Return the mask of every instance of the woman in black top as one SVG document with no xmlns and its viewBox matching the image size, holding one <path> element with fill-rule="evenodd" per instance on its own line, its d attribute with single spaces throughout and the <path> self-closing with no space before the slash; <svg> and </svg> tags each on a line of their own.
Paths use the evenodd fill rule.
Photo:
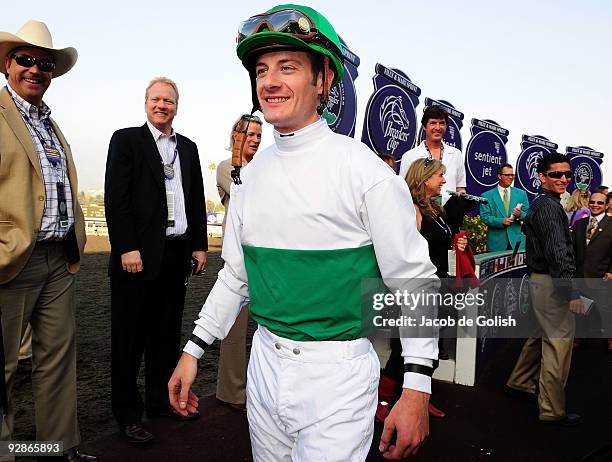
<svg viewBox="0 0 612 462">
<path fill-rule="evenodd" d="M 417 227 L 428 243 L 430 259 L 436 268 L 436 275 L 440 278 L 448 278 L 448 250 L 452 249 L 454 233 L 445 221 L 445 210 L 438 204 L 438 199 L 445 181 L 444 177 L 445 167 L 440 161 L 430 158 L 414 160 L 407 173 L 406 178 L 412 197 L 416 213 Z M 391 343 L 391 354 L 381 375 L 381 381 L 379 387 L 379 403 L 376 415 L 377 420 L 384 421 L 391 408 L 389 401 L 395 401 L 401 390 L 403 382 L 404 370 L 401 343 L 398 338 L 392 338 Z M 429 412 L 431 416 L 441 418 L 445 416 L 444 412 L 438 409 L 430 403 Z M 460 237 L 457 244 L 457 250 L 464 251 L 468 240 Z"/>
</svg>

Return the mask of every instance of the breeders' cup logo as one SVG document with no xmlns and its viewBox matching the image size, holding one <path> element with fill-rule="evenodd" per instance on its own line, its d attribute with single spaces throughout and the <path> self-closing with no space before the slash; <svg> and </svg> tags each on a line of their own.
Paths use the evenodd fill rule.
<svg viewBox="0 0 612 462">
<path fill-rule="evenodd" d="M 357 69 L 345 62 L 344 71 L 344 75 L 341 81 L 330 88 L 328 99 L 323 112 L 322 116 L 328 124 L 331 130 L 337 133 L 349 136 L 353 136 L 356 122 L 356 93 L 353 80 L 357 75 Z"/>
<path fill-rule="evenodd" d="M 575 169 L 574 177 L 576 185 L 579 189 L 585 189 L 589 187 L 592 182 L 594 176 L 593 171 L 590 165 L 585 162 L 581 162 Z"/>
<path fill-rule="evenodd" d="M 535 192 L 540 188 L 541 184 L 538 175 L 537 168 L 540 161 L 544 156 L 544 151 L 538 151 L 529 155 L 526 162 L 526 167 L 528 172 L 530 184 L 530 189 Z"/>
<path fill-rule="evenodd" d="M 365 114 L 365 122 L 363 128 L 362 141 L 378 154 L 385 154 L 393 156 L 397 161 L 402 155 L 413 147 L 417 136 L 417 123 L 415 107 L 418 103 L 419 88 L 413 85 L 405 75 L 399 71 L 388 69 L 378 63 L 374 80 L 375 91 L 367 103 Z"/>
<path fill-rule="evenodd" d="M 514 286 L 514 279 L 508 279 L 505 294 L 506 305 L 504 314 L 510 314 L 514 313 L 518 311 L 519 301 L 517 292 Z"/>
<path fill-rule="evenodd" d="M 409 140 L 410 131 L 409 133 L 410 124 L 402 103 L 402 96 L 396 96 L 392 95 L 385 98 L 379 110 L 379 115 L 381 126 L 386 141 L 386 149 L 393 155 L 400 144 Z"/>
<path fill-rule="evenodd" d="M 332 126 L 338 119 L 342 108 L 344 103 L 344 86 L 342 82 L 338 83 L 340 84 L 335 85 L 330 89 L 327 103 L 323 114 L 323 118 L 327 121 L 328 125 Z"/>
<path fill-rule="evenodd" d="M 517 186 L 527 192 L 527 194 L 533 197 L 537 194 L 541 184 L 537 171 L 538 164 L 541 160 L 549 151 L 544 147 L 537 145 L 531 145 L 522 151 L 517 160 L 517 177 L 516 175 Z"/>
</svg>

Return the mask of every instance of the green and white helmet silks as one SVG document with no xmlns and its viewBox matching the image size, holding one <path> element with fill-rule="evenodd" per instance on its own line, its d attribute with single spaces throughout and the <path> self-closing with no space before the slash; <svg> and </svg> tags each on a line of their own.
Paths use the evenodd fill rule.
<svg viewBox="0 0 612 462">
<path fill-rule="evenodd" d="M 343 63 L 342 46 L 336 32 L 330 22 L 322 15 L 311 7 L 292 4 L 277 5 L 266 12 L 251 17 L 240 23 L 237 39 L 237 55 L 249 72 L 253 89 L 253 102 L 255 109 L 260 107 L 254 90 L 255 82 L 253 59 L 265 51 L 283 48 L 308 51 L 328 57 L 335 75 L 332 85 L 341 81 L 344 70 Z"/>
</svg>

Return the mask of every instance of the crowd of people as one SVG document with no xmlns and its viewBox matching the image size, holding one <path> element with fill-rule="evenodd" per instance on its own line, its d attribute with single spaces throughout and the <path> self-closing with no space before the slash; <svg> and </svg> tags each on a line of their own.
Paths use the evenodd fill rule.
<svg viewBox="0 0 612 462">
<path fill-rule="evenodd" d="M 122 436 L 130 443 L 144 445 L 155 437 L 143 424 L 145 416 L 191 421 L 199 418 L 199 398 L 191 392 L 199 361 L 214 340 L 222 340 L 216 398 L 239 412 L 247 412 L 254 460 L 365 460 L 371 445 L 375 418 L 384 426 L 378 450 L 387 458 L 397 460 L 416 453 L 429 433 L 429 415 L 443 418 L 445 413 L 430 402 L 433 371 L 448 352 L 436 336 L 395 338 L 381 379 L 379 359 L 361 326 L 360 283 L 365 278 L 382 278 L 390 289 L 402 289 L 405 281 L 426 280 L 436 287 L 449 278 L 448 251 L 470 252 L 468 236 L 460 232 L 462 220 L 475 204 L 447 192 L 465 193 L 466 178 L 463 153 L 443 142 L 449 115 L 437 105 L 425 110 L 422 120 L 425 141 L 403 155 L 396 175 L 395 158 L 380 158 L 359 141 L 333 133 L 321 117 L 332 85 L 340 81 L 344 71 L 341 43 L 331 23 L 314 8 L 282 5 L 241 22 L 236 53 L 251 77 L 253 108 L 231 127 L 231 158 L 218 165 L 217 184 L 226 212 L 222 253 L 224 267 L 203 306 L 189 340 L 180 354 L 181 326 L 187 279 L 204 271 L 208 254 L 204 189 L 197 145 L 172 129 L 180 95 L 175 81 L 155 77 L 144 91 L 145 124 L 115 131 L 109 143 L 105 180 L 105 206 L 111 249 L 108 268 L 111 290 L 111 407 Z M 75 280 L 85 245 L 84 217 L 77 200 L 78 183 L 70 146 L 42 99 L 53 80 L 69 71 L 78 59 L 75 48 L 55 48 L 46 24 L 30 20 L 16 34 L 0 33 L 0 68 L 8 83 L 0 92 L 0 298 L 4 368 L 2 440 L 10 440 L 14 429 L 11 389 L 22 341 L 30 325 L 37 439 L 64 442 L 64 461 L 97 461 L 97 457 L 80 453 L 76 395 Z M 579 293 L 595 299 L 603 326 L 609 325 L 609 286 L 612 282 L 612 217 L 607 216 L 611 197 L 602 190 L 578 192 L 565 213 L 559 201 L 573 176 L 567 157 L 552 152 L 537 167 L 542 190 L 530 204 L 524 192 L 511 186 L 515 175 L 509 163 L 498 167 L 499 186 L 484 194 L 488 201 L 480 213 L 488 228 L 489 251 L 502 251 L 525 245 L 534 311 L 542 329 L 541 336 L 528 339 L 508 382 L 507 393 L 539 402 L 540 421 L 573 426 L 581 417 L 565 410 L 564 387 L 570 368 L 575 313 L 582 316 L 588 308 Z M 258 154 L 263 121 L 252 115 L 257 109 L 274 128 L 274 144 Z M 246 328 L 249 315 L 258 323 L 247 367 Z M 136 381 L 144 359 L 146 391 L 142 397 Z M 575 277 L 592 278 L 595 282 L 578 288 Z"/>
</svg>

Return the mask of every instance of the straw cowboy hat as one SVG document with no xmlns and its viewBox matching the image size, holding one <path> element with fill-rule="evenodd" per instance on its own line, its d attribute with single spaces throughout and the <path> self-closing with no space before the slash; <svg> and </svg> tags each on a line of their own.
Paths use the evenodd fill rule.
<svg viewBox="0 0 612 462">
<path fill-rule="evenodd" d="M 0 32 L 0 73 L 6 74 L 4 59 L 13 49 L 21 47 L 35 47 L 40 48 L 51 53 L 55 60 L 56 66 L 52 74 L 53 78 L 58 77 L 66 73 L 73 67 L 77 60 L 78 54 L 75 48 L 70 47 L 61 49 L 54 48 L 51 35 L 45 23 L 33 20 L 29 20 L 14 34 L 6 32 Z"/>
</svg>

